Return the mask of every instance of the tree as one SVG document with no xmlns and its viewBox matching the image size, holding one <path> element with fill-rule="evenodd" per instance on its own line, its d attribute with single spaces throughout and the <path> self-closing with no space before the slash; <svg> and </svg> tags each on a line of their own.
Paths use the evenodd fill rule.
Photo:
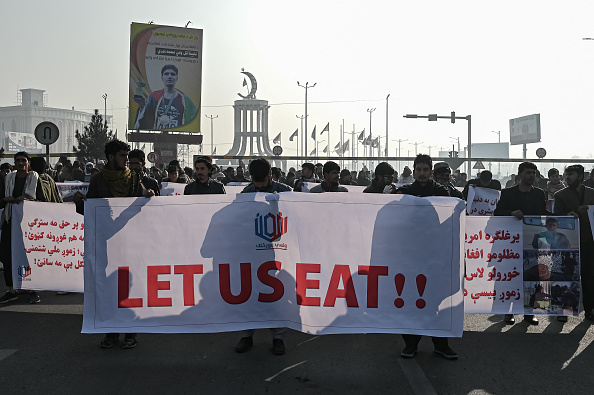
<svg viewBox="0 0 594 395">
<path fill-rule="evenodd" d="M 84 127 L 84 130 L 81 134 L 77 129 L 75 133 L 79 148 L 73 147 L 77 157 L 77 159 L 83 163 L 104 158 L 104 148 L 107 143 L 116 137 L 114 131 L 108 131 L 107 122 L 103 122 L 102 116 L 97 108 L 95 110 L 89 125 Z"/>
</svg>

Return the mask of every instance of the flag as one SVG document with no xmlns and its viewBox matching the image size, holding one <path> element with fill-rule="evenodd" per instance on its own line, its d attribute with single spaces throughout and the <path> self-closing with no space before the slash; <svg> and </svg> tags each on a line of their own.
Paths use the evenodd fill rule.
<svg viewBox="0 0 594 395">
<path fill-rule="evenodd" d="M 294 133 L 289 137 L 289 141 L 293 141 L 294 138 L 298 136 L 298 129 L 296 129 Z"/>
<path fill-rule="evenodd" d="M 326 146 L 323 150 L 324 153 L 327 153 L 328 151 L 328 146 Z"/>
<path fill-rule="evenodd" d="M 330 132 L 329 131 L 329 121 L 327 124 L 321 132 L 320 135 L 321 135 L 326 131 Z"/>
<path fill-rule="evenodd" d="M 370 143 L 370 136 L 366 137 L 362 142 L 361 141 L 362 145 L 369 145 Z"/>
<path fill-rule="evenodd" d="M 314 126 L 314 128 L 312 132 L 311 137 L 312 139 L 316 140 L 316 126 Z"/>
<path fill-rule="evenodd" d="M 335 145 L 334 150 L 338 150 L 338 148 L 339 148 L 341 143 L 339 141 L 336 146 Z"/>
<path fill-rule="evenodd" d="M 146 146 L 146 144 L 143 144 L 142 149 L 141 147 L 141 151 L 145 152 L 144 151 Z"/>
<path fill-rule="evenodd" d="M 372 144 L 372 148 L 377 148 L 379 145 L 379 137 L 377 137 L 377 138 L 373 140 Z"/>
<path fill-rule="evenodd" d="M 342 150 L 343 154 L 348 151 L 349 151 L 350 145 L 349 146 L 350 140 L 347 140 L 342 147 Z"/>
<path fill-rule="evenodd" d="M 313 156 L 316 152 L 316 149 L 312 150 L 309 155 L 309 156 Z"/>
<path fill-rule="evenodd" d="M 358 140 L 360 141 L 364 140 L 365 136 L 365 130 L 364 128 L 360 134 L 359 133 Z"/>
<path fill-rule="evenodd" d="M 279 144 L 281 140 L 281 133 L 283 132 L 279 133 L 273 140 L 274 145 L 275 144 Z"/>
<path fill-rule="evenodd" d="M 244 76 L 243 85 L 241 86 L 247 86 L 247 82 Z"/>
<path fill-rule="evenodd" d="M 216 148 L 215 146 L 212 152 L 212 155 L 216 155 Z"/>
</svg>

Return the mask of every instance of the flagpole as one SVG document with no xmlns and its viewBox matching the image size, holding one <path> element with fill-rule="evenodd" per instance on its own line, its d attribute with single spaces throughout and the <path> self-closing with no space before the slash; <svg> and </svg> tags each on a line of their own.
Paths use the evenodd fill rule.
<svg viewBox="0 0 594 395">
<path fill-rule="evenodd" d="M 305 133 L 307 134 L 308 132 L 307 122 L 308 114 L 307 108 L 308 104 L 308 89 L 311 88 L 315 87 L 317 83 L 312 84 L 314 85 L 309 86 L 309 82 L 306 82 L 305 86 L 301 85 L 298 80 L 297 82 L 298 86 L 304 88 L 305 90 L 305 115 L 304 113 L 305 121 Z M 306 154 L 308 149 L 307 144 L 307 136 L 308 135 L 304 135 L 305 145 L 305 152 Z"/>
<path fill-rule="evenodd" d="M 305 156 L 304 152 L 305 152 L 303 147 L 304 135 L 303 123 L 305 116 L 300 116 L 296 115 L 297 118 L 301 120 L 301 134 L 300 139 L 298 135 L 297 144 L 297 156 L 299 156 L 299 145 L 301 142 L 301 156 Z"/>
</svg>

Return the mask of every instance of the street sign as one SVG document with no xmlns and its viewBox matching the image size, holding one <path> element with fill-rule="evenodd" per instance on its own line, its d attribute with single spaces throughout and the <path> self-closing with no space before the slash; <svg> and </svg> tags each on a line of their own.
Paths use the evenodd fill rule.
<svg viewBox="0 0 594 395">
<path fill-rule="evenodd" d="M 147 159 L 150 163 L 154 163 L 158 162 L 159 158 L 159 155 L 155 152 L 151 152 L 147 155 Z"/>
<path fill-rule="evenodd" d="M 50 145 L 56 142 L 59 136 L 59 130 L 57 126 L 53 123 L 48 121 L 44 121 L 37 125 L 34 132 L 35 137 L 38 142 L 45 145 Z"/>
<path fill-rule="evenodd" d="M 485 169 L 484 165 L 483 165 L 482 161 L 477 161 L 473 167 L 473 169 Z"/>
<path fill-rule="evenodd" d="M 545 157 L 547 152 L 546 151 L 544 148 L 538 148 L 536 151 L 536 155 L 541 159 Z"/>
<path fill-rule="evenodd" d="M 275 156 L 280 156 L 282 154 L 283 150 L 281 146 L 277 145 L 278 146 L 274 146 L 272 151 Z"/>
</svg>

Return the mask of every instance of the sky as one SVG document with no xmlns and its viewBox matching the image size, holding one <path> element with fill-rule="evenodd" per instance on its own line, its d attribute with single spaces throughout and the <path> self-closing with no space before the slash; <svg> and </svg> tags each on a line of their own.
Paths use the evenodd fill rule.
<svg viewBox="0 0 594 395">
<path fill-rule="evenodd" d="M 296 143 L 287 141 L 292 132 L 301 126 L 298 117 L 304 114 L 304 91 L 296 82 L 316 84 L 308 93 L 309 133 L 315 124 L 319 132 L 329 121 L 331 147 L 337 143 L 342 122 L 347 132 L 369 130 L 369 109 L 374 108 L 371 127 L 373 135 L 385 136 L 388 113 L 389 154 L 394 157 L 400 138 L 403 157 L 417 153 L 449 149 L 459 136 L 461 147 L 467 146 L 467 124 L 463 119 L 453 124 L 448 120 L 405 119 L 404 114 L 472 115 L 472 143 L 490 143 L 509 140 L 509 119 L 539 113 L 541 117 L 542 142 L 528 145 L 528 158 L 536 158 L 535 149 L 545 147 L 548 158 L 593 157 L 594 151 L 593 123 L 589 121 L 594 107 L 594 42 L 581 39 L 594 36 L 594 1 L 519 1 L 321 1 L 214 0 L 126 1 L 105 0 L 100 2 L 66 0 L 18 2 L 3 0 L 0 24 L 3 45 L 0 74 L 0 106 L 16 105 L 18 89 L 29 88 L 45 89 L 49 106 L 91 111 L 104 106 L 103 93 L 108 93 L 107 108 L 122 139 L 127 125 L 130 23 L 135 22 L 182 26 L 191 20 L 190 28 L 204 29 L 202 105 L 201 113 L 206 154 L 210 152 L 210 122 L 204 115 L 219 116 L 213 122 L 217 154 L 227 153 L 233 140 L 233 102 L 244 93 L 242 67 L 258 80 L 257 98 L 270 101 L 269 136 L 271 140 L 281 131 L 284 154 L 295 155 Z M 522 146 L 510 146 L 510 157 L 522 158 Z M 386 97 L 389 93 L 389 107 L 386 115 Z M 315 142 L 309 139 L 309 151 Z"/>
</svg>

